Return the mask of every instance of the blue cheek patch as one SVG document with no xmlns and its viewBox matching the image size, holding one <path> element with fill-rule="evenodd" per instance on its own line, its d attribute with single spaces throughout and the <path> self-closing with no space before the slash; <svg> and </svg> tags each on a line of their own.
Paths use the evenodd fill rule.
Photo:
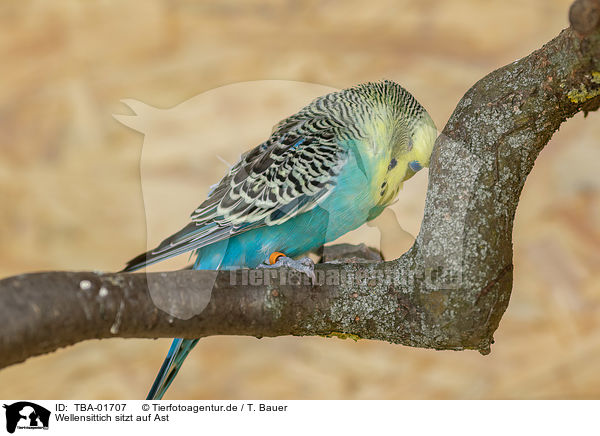
<svg viewBox="0 0 600 436">
<path fill-rule="evenodd" d="M 415 160 L 411 161 L 408 164 L 409 167 L 412 171 L 417 172 L 423 168 L 419 162 Z"/>
</svg>

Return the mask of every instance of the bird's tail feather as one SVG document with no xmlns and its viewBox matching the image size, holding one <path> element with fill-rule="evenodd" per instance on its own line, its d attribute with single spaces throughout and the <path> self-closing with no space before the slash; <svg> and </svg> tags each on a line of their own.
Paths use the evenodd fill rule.
<svg viewBox="0 0 600 436">
<path fill-rule="evenodd" d="M 213 242 L 205 238 L 198 237 L 200 234 L 214 228 L 214 225 L 199 226 L 195 222 L 191 222 L 180 230 L 164 240 L 155 248 L 139 255 L 128 261 L 126 267 L 120 272 L 132 272 L 153 264 L 167 259 L 196 249 L 208 244 L 208 242 Z"/>
<path fill-rule="evenodd" d="M 148 394 L 146 400 L 157 400 L 161 399 L 174 379 L 188 354 L 194 347 L 197 343 L 199 339 L 189 339 L 175 338 L 173 342 Z"/>
</svg>

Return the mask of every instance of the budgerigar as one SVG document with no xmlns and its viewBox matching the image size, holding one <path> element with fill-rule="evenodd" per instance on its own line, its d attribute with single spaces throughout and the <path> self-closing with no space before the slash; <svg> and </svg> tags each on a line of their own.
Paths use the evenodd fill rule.
<svg viewBox="0 0 600 436">
<path fill-rule="evenodd" d="M 190 223 L 164 241 L 156 248 L 129 261 L 124 271 L 133 271 L 162 260 L 193 250 L 197 256 L 193 268 L 201 270 L 230 269 L 242 267 L 253 268 L 266 264 L 291 267 L 311 275 L 314 266 L 309 258 L 293 260 L 377 217 L 395 198 L 403 182 L 428 165 L 437 132 L 431 117 L 409 92 L 391 80 L 363 84 L 318 98 L 295 114 L 277 124 L 268 140 L 241 156 L 240 160 L 210 192 L 207 199 L 192 213 Z M 148 399 L 160 399 L 175 377 L 186 357 L 199 340 L 175 339 L 148 395 Z M 275 262 L 273 253 L 284 253 Z"/>
</svg>

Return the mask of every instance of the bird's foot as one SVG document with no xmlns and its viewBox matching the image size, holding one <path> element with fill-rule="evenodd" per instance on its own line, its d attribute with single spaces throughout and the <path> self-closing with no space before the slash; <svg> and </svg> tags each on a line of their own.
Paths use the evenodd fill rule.
<svg viewBox="0 0 600 436">
<path fill-rule="evenodd" d="M 314 270 L 315 265 L 312 259 L 305 257 L 298 260 L 291 259 L 282 253 L 276 252 L 269 255 L 268 264 L 259 265 L 259 268 L 273 268 L 286 267 L 307 275 L 311 280 L 314 285 L 316 282 L 316 276 Z"/>
</svg>

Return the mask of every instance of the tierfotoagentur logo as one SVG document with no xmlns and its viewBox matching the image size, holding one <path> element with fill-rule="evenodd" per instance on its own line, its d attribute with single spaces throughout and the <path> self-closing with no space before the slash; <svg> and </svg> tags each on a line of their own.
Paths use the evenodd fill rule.
<svg viewBox="0 0 600 436">
<path fill-rule="evenodd" d="M 8 405 L 4 404 L 6 420 L 6 430 L 10 433 L 14 433 L 16 429 L 42 429 L 47 430 L 49 426 L 49 420 L 51 413 L 49 410 L 35 403 L 25 401 L 21 401 Z"/>
</svg>

